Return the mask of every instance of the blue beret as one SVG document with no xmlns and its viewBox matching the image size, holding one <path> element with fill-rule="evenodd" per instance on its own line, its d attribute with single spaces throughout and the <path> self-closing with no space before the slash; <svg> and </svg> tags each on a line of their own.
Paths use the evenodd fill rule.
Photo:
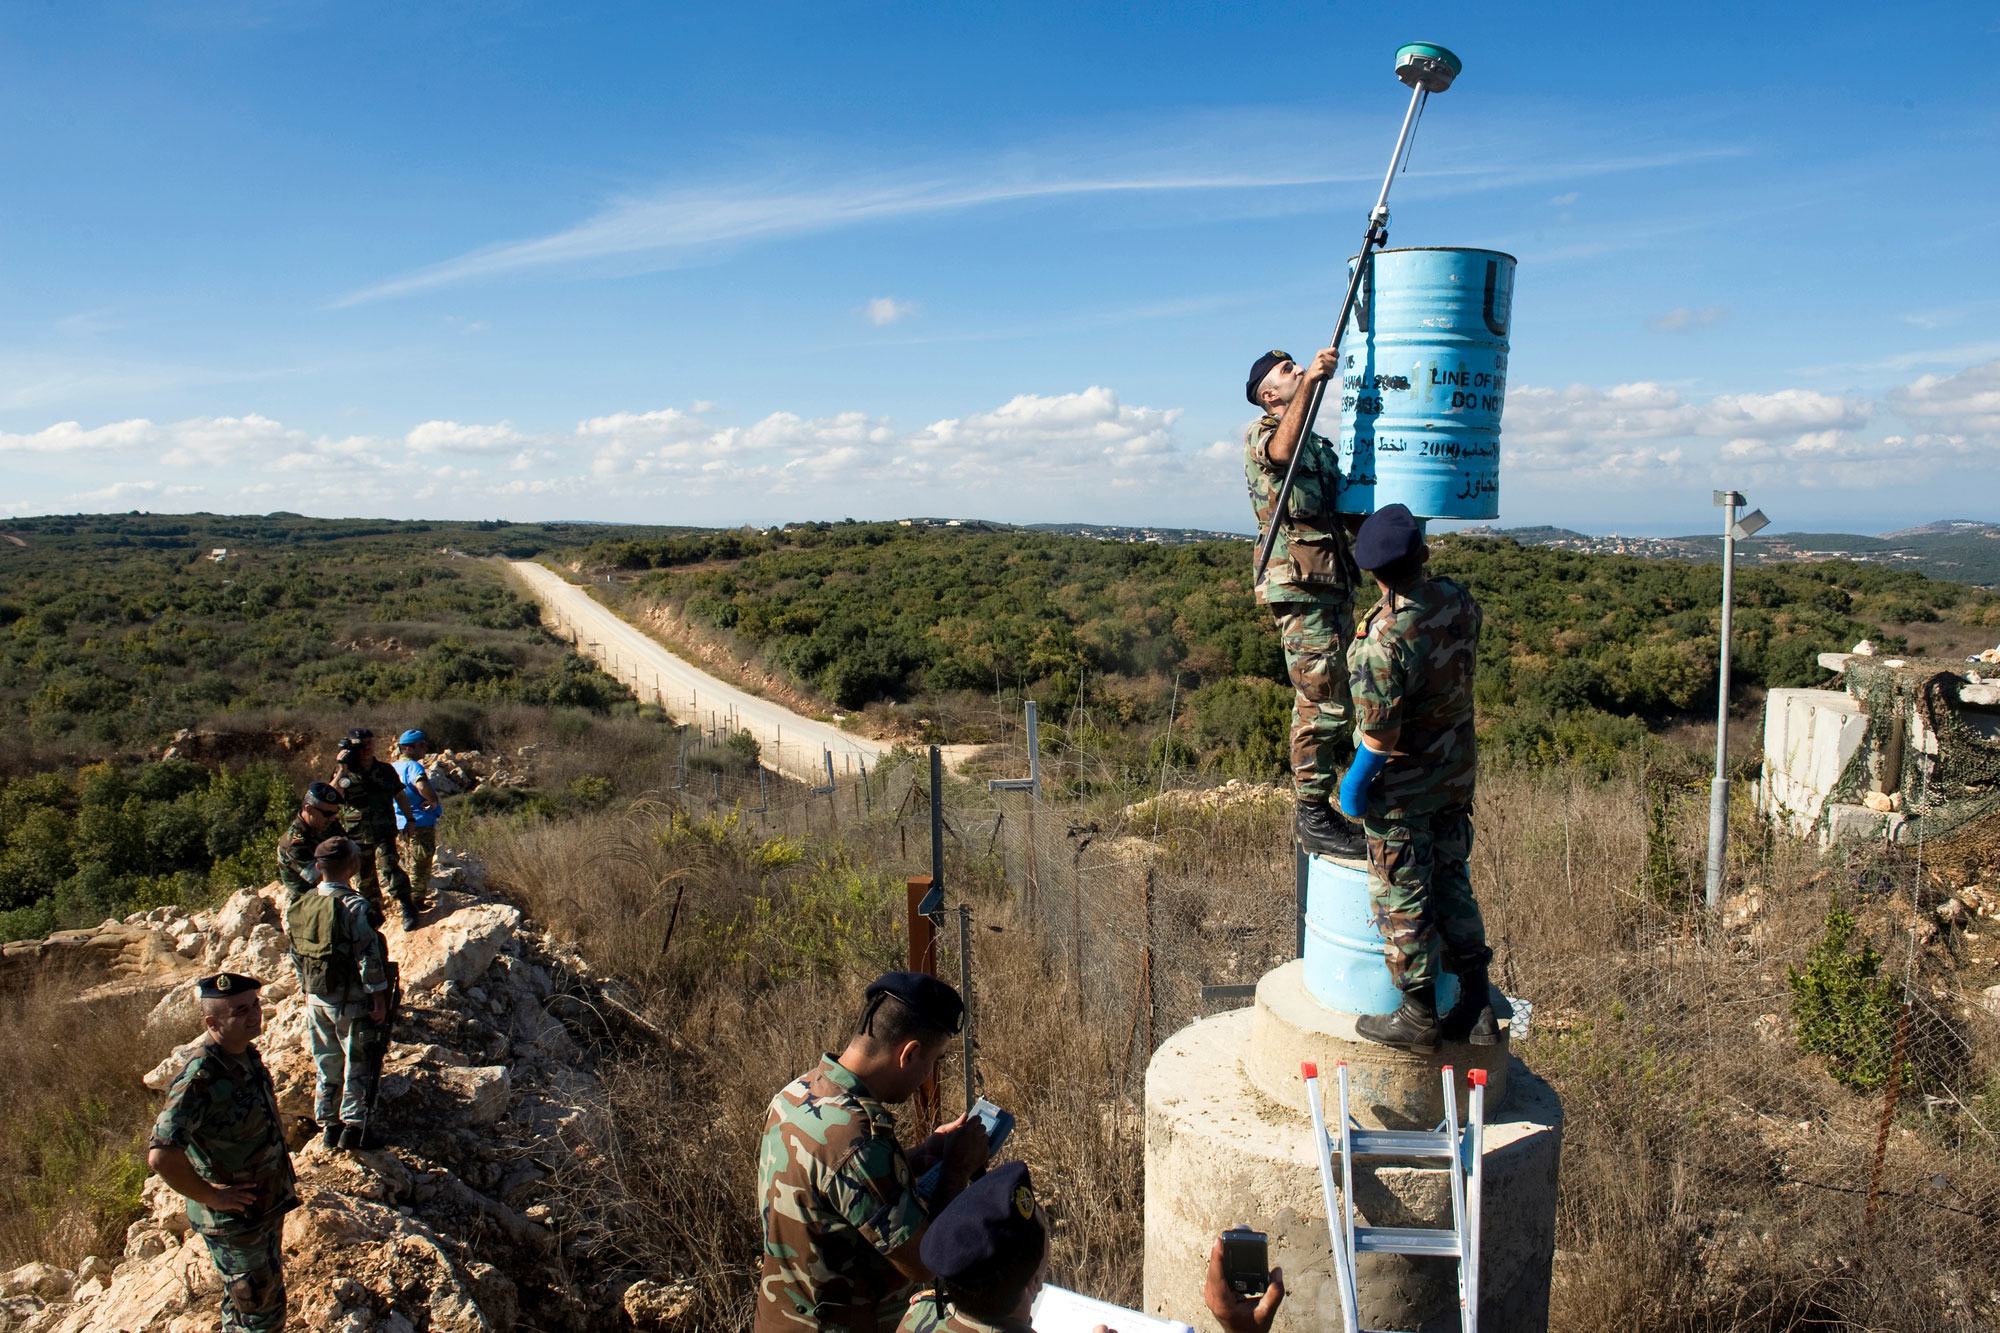
<svg viewBox="0 0 2000 1333">
<path fill-rule="evenodd" d="M 961 1192 L 934 1220 L 921 1237 L 919 1252 L 923 1263 L 948 1288 L 969 1289 L 1001 1298 L 1017 1297 L 1038 1270 L 1044 1254 L 1046 1239 L 1026 1165 L 1017 1161 L 996 1166 Z"/>
<path fill-rule="evenodd" d="M 398 745 L 403 746 L 419 743 L 427 744 L 427 738 L 424 732 L 419 729 L 412 728 L 401 733 L 397 739 Z"/>
<path fill-rule="evenodd" d="M 264 983 L 260 979 L 250 976 L 225 972 L 198 979 L 198 991 L 200 999 L 219 999 L 259 990 Z"/>
<path fill-rule="evenodd" d="M 1246 382 L 1246 397 L 1252 406 L 1264 407 L 1257 392 L 1264 379 L 1272 369 L 1286 361 L 1293 360 L 1288 353 L 1281 350 L 1274 349 L 1262 355 L 1254 362 Z"/>
<path fill-rule="evenodd" d="M 964 1006 L 956 989 L 936 977 L 912 971 L 898 971 L 885 974 L 869 985 L 865 993 L 870 1016 L 882 997 L 893 997 L 908 1007 L 919 1025 L 947 1034 L 956 1034 L 961 1030 Z"/>
<path fill-rule="evenodd" d="M 1391 564 L 1416 552 L 1424 544 L 1420 526 L 1406 506 L 1396 503 L 1376 510 L 1361 525 L 1354 544 L 1354 559 L 1361 569 L 1372 571 Z"/>
</svg>

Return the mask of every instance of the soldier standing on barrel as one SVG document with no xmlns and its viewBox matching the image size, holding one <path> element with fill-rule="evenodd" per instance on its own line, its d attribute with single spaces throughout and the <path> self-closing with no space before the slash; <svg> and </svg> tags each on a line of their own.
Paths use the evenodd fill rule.
<svg viewBox="0 0 2000 1333">
<path fill-rule="evenodd" d="M 1337 351 L 1329 346 L 1302 369 L 1283 351 L 1273 350 L 1256 359 L 1245 384 L 1246 397 L 1265 414 L 1246 431 L 1245 474 L 1262 541 L 1275 523 L 1278 535 L 1255 595 L 1273 614 L 1295 696 L 1290 755 L 1297 805 L 1296 826 L 1299 843 L 1309 852 L 1358 858 L 1365 849 L 1358 829 L 1335 813 L 1330 803 L 1337 778 L 1351 753 L 1349 685 L 1345 649 L 1350 635 L 1358 574 L 1349 546 L 1347 519 L 1335 510 L 1342 479 L 1334 443 L 1304 428 L 1309 386 L 1336 374 Z M 1295 451 L 1303 451 L 1283 516 L 1275 513 L 1277 494 Z"/>
</svg>

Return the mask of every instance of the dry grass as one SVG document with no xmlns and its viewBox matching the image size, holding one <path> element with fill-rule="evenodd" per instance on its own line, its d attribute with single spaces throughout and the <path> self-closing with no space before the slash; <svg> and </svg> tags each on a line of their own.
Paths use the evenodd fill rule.
<svg viewBox="0 0 2000 1333">
<path fill-rule="evenodd" d="M 1911 896 L 1927 892 L 1907 858 L 1822 859 L 1735 811 L 1732 890 L 1758 905 L 1728 929 L 1697 912 L 1707 791 L 1694 763 L 1592 783 L 1557 773 L 1493 773 L 1482 785 L 1474 871 L 1506 987 L 1536 1001 L 1536 1031 L 1519 1053 L 1562 1092 L 1567 1113 L 1553 1326 L 1559 1329 L 1985 1328 L 1994 1317 L 1993 1227 L 2000 1224 L 2000 1034 L 1953 1007 L 1949 961 L 1935 943 L 1910 955 Z M 901 874 L 922 848 L 877 802 L 873 817 L 794 825 L 791 838 L 660 804 L 482 835 L 489 866 L 542 923 L 631 984 L 663 1038 L 607 1048 L 605 1133 L 567 1178 L 607 1218 L 602 1241 L 626 1265 L 696 1283 L 703 1327 L 742 1327 L 756 1267 L 755 1146 L 770 1093 L 844 1036 L 861 982 L 900 960 Z M 1125 827 L 1116 809 L 1036 824 L 1038 900 L 1025 911 L 1017 808 L 995 838 L 984 797 L 967 791 L 954 803 L 950 875 L 977 915 L 981 1088 L 1021 1116 L 1016 1146 L 1057 1206 L 1057 1278 L 1126 1302 L 1139 1293 L 1143 1191 L 1139 1086 L 1149 1045 L 1198 1014 L 1201 982 L 1249 980 L 1291 951 L 1291 871 L 1284 802 L 1178 815 L 1160 827 Z M 1856 907 L 1891 973 L 1911 976 L 1920 1004 L 1908 1085 L 1894 1115 L 1873 1232 L 1862 1225 L 1882 1096 L 1845 1090 L 1792 1037 L 1786 969 L 1803 961 L 1834 898 Z M 1086 922 L 1083 985 L 1070 975 L 1070 921 Z M 1139 993 L 1138 950 L 1154 949 L 1152 987 Z M 957 1070 L 946 1069 L 946 1105 L 956 1105 Z"/>
<path fill-rule="evenodd" d="M 31 990 L 0 996 L 0 1030 L 8 1034 L 0 1049 L 0 1270 L 38 1259 L 71 1269 L 91 1254 L 115 1258 L 122 1252 L 125 1227 L 138 1214 L 146 1131 L 156 1111 L 155 1099 L 138 1080 L 166 1053 L 170 1043 L 146 1037 L 142 1025 L 154 997 L 129 996 L 81 1005 L 63 976 L 49 976 Z"/>
</svg>

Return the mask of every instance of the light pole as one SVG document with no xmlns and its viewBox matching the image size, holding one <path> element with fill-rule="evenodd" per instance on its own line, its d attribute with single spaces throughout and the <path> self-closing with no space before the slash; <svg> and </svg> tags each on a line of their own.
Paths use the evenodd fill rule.
<svg viewBox="0 0 2000 1333">
<path fill-rule="evenodd" d="M 1730 490 L 1713 491 L 1713 502 L 1725 509 L 1722 555 L 1723 570 L 1715 763 L 1711 788 L 1705 894 L 1706 907 L 1712 911 L 1718 907 L 1726 869 L 1728 788 L 1726 757 L 1731 661 L 1735 544 L 1766 527 L 1769 521 L 1761 510 L 1754 510 L 1737 519 L 1737 508 L 1747 502 L 1741 493 Z"/>
</svg>

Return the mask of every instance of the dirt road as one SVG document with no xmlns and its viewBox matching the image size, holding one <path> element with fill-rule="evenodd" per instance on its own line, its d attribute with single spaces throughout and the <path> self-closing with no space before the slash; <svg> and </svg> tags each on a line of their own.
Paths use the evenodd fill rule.
<svg viewBox="0 0 2000 1333">
<path fill-rule="evenodd" d="M 535 562 L 513 561 L 509 567 L 541 603 L 548 619 L 575 635 L 580 651 L 635 690 L 641 699 L 658 702 L 671 716 L 686 723 L 748 731 L 757 739 L 765 765 L 802 781 L 824 782 L 830 753 L 836 776 L 858 771 L 863 763 L 872 768 L 890 748 L 883 743 L 843 731 L 838 726 L 808 718 L 777 703 L 750 694 L 702 670 L 674 654 L 592 598 L 589 593 Z"/>
</svg>

